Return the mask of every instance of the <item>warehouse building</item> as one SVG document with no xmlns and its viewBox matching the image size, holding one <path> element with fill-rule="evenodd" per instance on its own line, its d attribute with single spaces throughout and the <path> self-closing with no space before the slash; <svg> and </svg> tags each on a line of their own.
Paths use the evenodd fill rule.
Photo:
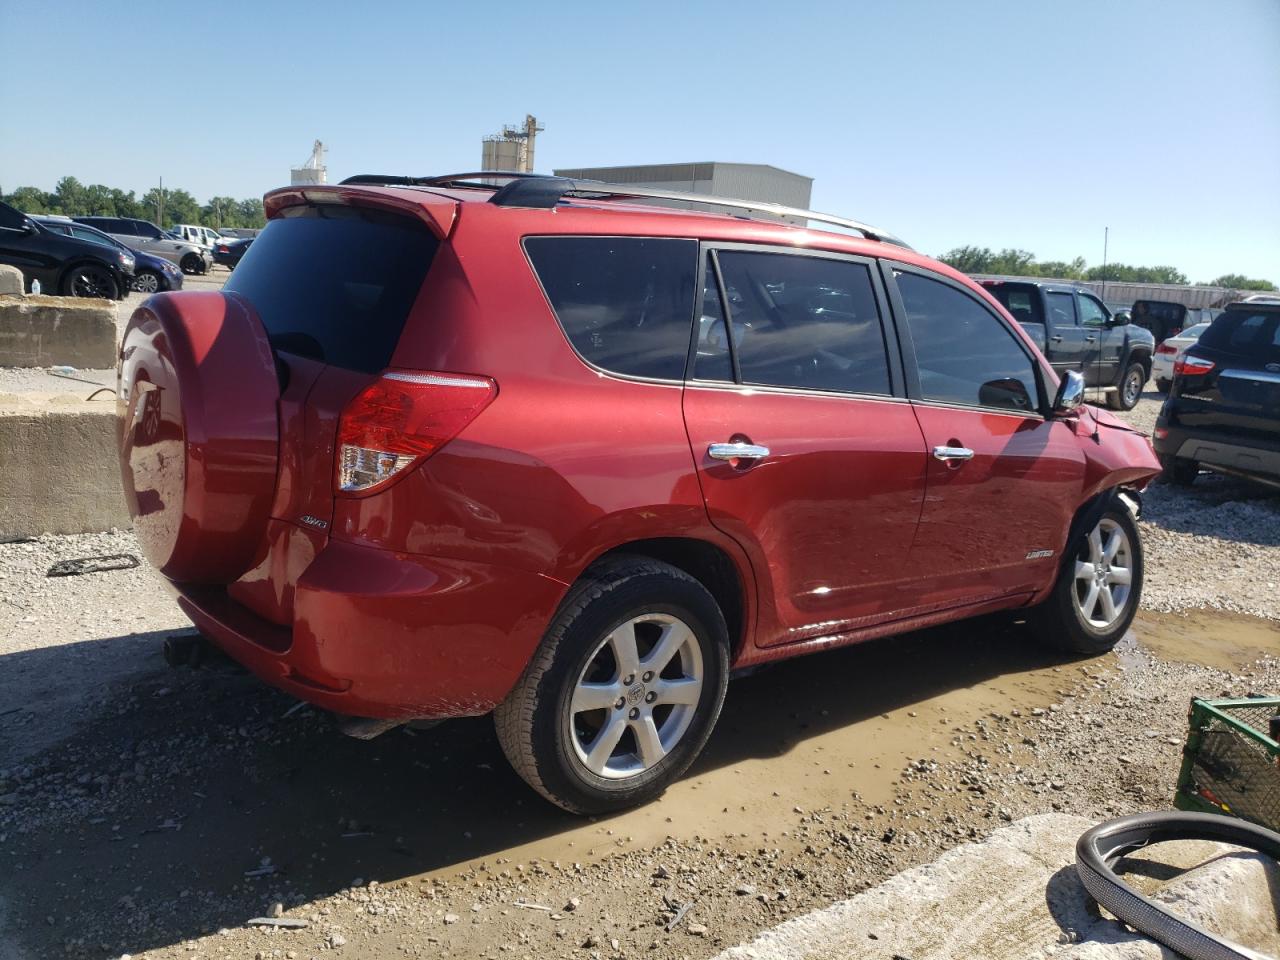
<svg viewBox="0 0 1280 960">
<path fill-rule="evenodd" d="M 556 175 L 578 179 L 593 179 L 621 185 L 634 185 L 666 190 L 712 195 L 775 203 L 806 209 L 810 208 L 813 178 L 763 164 L 712 162 L 705 162 L 606 167 L 554 169 Z"/>
</svg>

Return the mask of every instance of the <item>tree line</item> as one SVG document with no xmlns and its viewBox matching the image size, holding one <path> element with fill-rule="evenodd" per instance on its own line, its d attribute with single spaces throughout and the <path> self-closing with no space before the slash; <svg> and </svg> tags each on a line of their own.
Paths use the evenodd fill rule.
<svg viewBox="0 0 1280 960">
<path fill-rule="evenodd" d="M 1081 256 L 1069 261 L 1038 261 L 1032 252 L 1008 247 L 997 252 L 985 247 L 962 246 L 942 254 L 938 259 L 966 274 L 988 274 L 1041 277 L 1072 280 L 1107 281 L 1188 285 L 1189 281 L 1185 274 L 1173 267 L 1164 265 L 1147 267 L 1116 263 L 1089 267 Z M 1195 285 L 1247 290 L 1273 290 L 1276 286 L 1268 280 L 1251 278 L 1238 274 L 1227 274 Z"/>
<path fill-rule="evenodd" d="M 202 205 L 187 190 L 154 187 L 138 199 L 133 191 L 125 191 L 100 184 L 85 185 L 69 175 L 60 179 L 51 193 L 29 186 L 23 186 L 7 194 L 0 190 L 0 200 L 27 214 L 59 214 L 69 216 L 116 216 L 149 220 L 166 229 L 178 223 L 206 225 L 215 228 L 262 228 L 265 224 L 265 216 L 260 198 L 238 199 L 217 195 Z"/>
</svg>

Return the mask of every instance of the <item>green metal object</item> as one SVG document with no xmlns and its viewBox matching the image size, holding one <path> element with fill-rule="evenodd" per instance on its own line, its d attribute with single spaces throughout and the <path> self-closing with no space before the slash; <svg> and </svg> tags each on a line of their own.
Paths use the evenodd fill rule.
<svg viewBox="0 0 1280 960">
<path fill-rule="evenodd" d="M 1280 745 L 1276 738 L 1280 733 L 1280 698 L 1209 700 L 1192 699 L 1189 717 L 1189 731 L 1174 801 L 1178 809 L 1236 816 L 1280 832 Z"/>
</svg>

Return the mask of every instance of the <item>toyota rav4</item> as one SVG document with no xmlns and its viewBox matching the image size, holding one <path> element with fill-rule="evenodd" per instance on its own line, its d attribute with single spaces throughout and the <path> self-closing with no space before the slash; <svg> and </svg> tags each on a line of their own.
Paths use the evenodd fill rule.
<svg viewBox="0 0 1280 960">
<path fill-rule="evenodd" d="M 847 219 L 763 204 L 547 177 L 489 174 L 430 178 L 361 176 L 339 184 L 278 189 L 265 197 L 268 225 L 221 292 L 160 293 L 135 310 L 121 344 L 118 393 L 122 474 L 139 541 L 203 636 L 269 683 L 339 714 L 391 723 L 493 713 L 500 742 L 516 770 L 542 795 L 573 812 L 611 811 L 655 797 L 699 755 L 718 717 L 731 670 L 996 611 L 1020 611 L 1040 640 L 1070 652 L 1104 652 L 1126 631 L 1140 600 L 1143 570 L 1136 495 L 1160 469 L 1147 439 L 1108 413 L 1083 405 L 1079 374 L 1057 375 L 1008 312 L 980 286 L 877 229 Z M 653 200 L 742 211 L 743 217 L 653 205 Z"/>
</svg>

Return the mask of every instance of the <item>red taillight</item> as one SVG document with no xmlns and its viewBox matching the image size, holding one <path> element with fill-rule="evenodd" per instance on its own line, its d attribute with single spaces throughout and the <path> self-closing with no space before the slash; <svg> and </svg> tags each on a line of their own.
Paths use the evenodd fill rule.
<svg viewBox="0 0 1280 960">
<path fill-rule="evenodd" d="M 1174 373 L 1184 375 L 1200 375 L 1209 373 L 1215 366 L 1212 361 L 1196 357 L 1190 357 L 1184 356 L 1176 361 L 1174 365 Z"/>
<path fill-rule="evenodd" d="M 1166 439 L 1169 431 L 1167 427 L 1156 427 L 1154 431 L 1154 437 L 1157 439 Z"/>
<path fill-rule="evenodd" d="M 221 244 L 217 247 L 217 252 L 228 253 L 230 249 L 225 245 Z"/>
<path fill-rule="evenodd" d="M 1155 353 L 1163 355 L 1171 355 L 1177 353 L 1177 348 L 1170 345 L 1167 343 L 1162 343 L 1157 347 Z"/>
<path fill-rule="evenodd" d="M 454 437 L 492 401 L 498 390 L 493 380 L 478 376 L 400 371 L 389 371 L 358 394 L 345 409 L 339 422 L 336 488 L 339 493 L 363 495 L 381 489 L 403 472 L 433 454 Z"/>
</svg>

